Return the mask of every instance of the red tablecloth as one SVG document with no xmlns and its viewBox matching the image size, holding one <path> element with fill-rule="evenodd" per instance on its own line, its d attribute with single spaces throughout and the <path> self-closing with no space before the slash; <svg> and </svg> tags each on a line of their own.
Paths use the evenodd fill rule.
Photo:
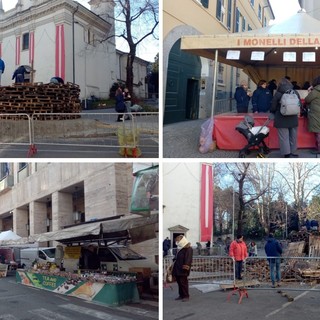
<svg viewBox="0 0 320 320">
<path fill-rule="evenodd" d="M 226 150 L 240 150 L 248 143 L 247 139 L 235 129 L 238 124 L 243 121 L 246 114 L 241 114 L 229 113 L 227 114 L 222 114 L 214 116 L 214 128 L 213 135 L 219 149 Z M 307 119 L 303 117 L 299 117 L 298 138 L 298 148 L 315 148 L 315 138 L 313 133 L 308 132 Z M 273 127 L 273 120 L 267 125 L 270 129 L 269 136 L 264 140 L 268 147 L 272 149 L 279 149 L 277 129 Z M 268 114 L 260 113 L 256 113 L 254 114 L 250 113 L 248 114 L 254 118 L 255 126 L 262 126 L 268 120 Z"/>
</svg>

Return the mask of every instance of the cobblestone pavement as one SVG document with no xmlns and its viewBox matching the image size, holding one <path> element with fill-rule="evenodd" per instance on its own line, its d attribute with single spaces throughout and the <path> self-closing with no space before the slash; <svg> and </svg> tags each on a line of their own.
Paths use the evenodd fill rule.
<svg viewBox="0 0 320 320">
<path fill-rule="evenodd" d="M 201 130 L 201 126 L 207 119 L 201 119 L 199 120 L 192 120 L 180 122 L 163 126 L 163 157 L 166 158 L 238 158 L 239 151 L 216 150 L 202 155 L 198 150 L 199 140 Z M 301 149 L 297 151 L 299 158 L 316 158 L 316 156 L 307 149 Z M 281 158 L 279 150 L 272 150 L 267 156 L 267 158 Z M 257 152 L 253 151 L 246 158 L 257 158 Z"/>
</svg>

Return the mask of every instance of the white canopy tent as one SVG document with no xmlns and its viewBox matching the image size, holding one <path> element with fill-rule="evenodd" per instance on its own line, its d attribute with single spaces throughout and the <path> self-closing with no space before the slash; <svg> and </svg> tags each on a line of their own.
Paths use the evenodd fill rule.
<svg viewBox="0 0 320 320">
<path fill-rule="evenodd" d="M 132 214 L 112 220 L 86 223 L 55 231 L 29 236 L 29 242 L 37 242 L 58 241 L 64 243 L 92 241 L 108 241 L 108 239 L 125 238 L 129 236 L 132 238 L 132 242 L 134 243 L 146 240 L 151 238 L 155 238 L 155 230 L 154 226 L 158 223 L 158 213 L 153 213 L 148 217 L 143 217 L 136 214 Z"/>
<path fill-rule="evenodd" d="M 307 81 L 312 81 L 316 76 L 320 75 L 320 21 L 311 17 L 303 9 L 295 15 L 283 22 L 262 28 L 240 33 L 207 35 L 186 36 L 182 37 L 181 46 L 182 50 L 236 67 L 243 69 L 255 83 L 262 79 L 269 80 L 274 79 L 278 80 L 286 75 L 301 84 Z"/>
</svg>

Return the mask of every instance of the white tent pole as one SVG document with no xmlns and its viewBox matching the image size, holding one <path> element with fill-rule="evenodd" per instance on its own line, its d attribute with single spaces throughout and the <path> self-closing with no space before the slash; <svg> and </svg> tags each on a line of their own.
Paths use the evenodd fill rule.
<svg viewBox="0 0 320 320">
<path fill-rule="evenodd" d="M 212 102 L 211 111 L 211 118 L 213 117 L 214 113 L 215 102 L 216 94 L 217 85 L 218 67 L 218 49 L 216 49 L 215 52 L 215 62 L 214 67 L 213 84 Z"/>
</svg>

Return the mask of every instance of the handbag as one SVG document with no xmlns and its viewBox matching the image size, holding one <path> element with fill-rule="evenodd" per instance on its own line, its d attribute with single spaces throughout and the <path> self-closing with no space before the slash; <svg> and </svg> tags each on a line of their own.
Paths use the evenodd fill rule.
<svg viewBox="0 0 320 320">
<path fill-rule="evenodd" d="M 176 282 L 176 279 L 172 274 L 174 263 L 171 264 L 171 265 L 167 267 L 165 278 L 166 279 L 166 283 L 171 283 Z"/>
</svg>

